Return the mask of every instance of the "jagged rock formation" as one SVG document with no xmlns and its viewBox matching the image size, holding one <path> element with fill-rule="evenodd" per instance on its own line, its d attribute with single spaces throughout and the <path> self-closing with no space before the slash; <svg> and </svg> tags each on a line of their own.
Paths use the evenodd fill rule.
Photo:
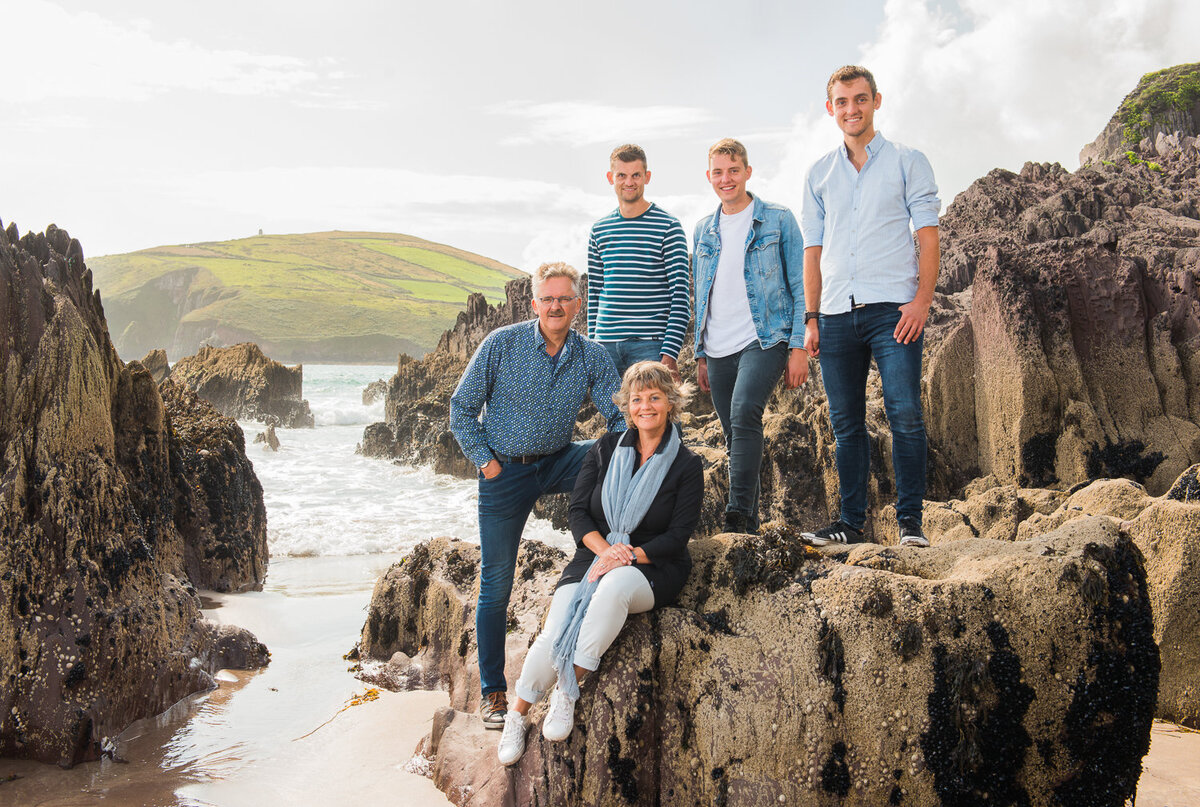
<svg viewBox="0 0 1200 807">
<path fill-rule="evenodd" d="M 369 406 L 386 397 L 388 386 L 387 380 L 379 379 L 368 384 L 362 391 L 362 402 L 363 406 Z"/>
<path fill-rule="evenodd" d="M 1180 65 L 1151 73 L 1142 77 L 1137 86 L 1123 101 L 1118 110 L 1095 141 L 1082 149 L 1079 156 L 1080 164 L 1084 166 L 1108 160 L 1124 159 L 1127 151 L 1135 148 L 1144 154 L 1152 150 L 1159 156 L 1165 156 L 1173 150 L 1197 147 L 1195 137 L 1200 131 L 1200 63 Z"/>
<path fill-rule="evenodd" d="M 287 367 L 267 357 L 256 344 L 247 342 L 227 347 L 203 347 L 195 354 L 178 361 L 170 374 L 174 381 L 193 390 L 212 403 L 224 414 L 235 418 L 275 424 L 287 428 L 313 428 L 314 420 L 307 401 L 303 399 L 303 365 Z"/>
<path fill-rule="evenodd" d="M 197 586 L 223 592 L 260 589 L 267 572 L 268 557 L 266 513 L 261 486 L 246 455 L 244 434 L 236 421 L 217 412 L 214 406 L 170 379 L 159 387 L 171 426 L 171 455 L 176 489 L 176 524 L 183 538 L 183 565 L 189 579 Z"/>
<path fill-rule="evenodd" d="M 1159 494 L 1188 466 L 1200 460 L 1200 309 L 1196 288 L 1200 224 L 1199 151 L 1166 156 L 1159 171 L 1128 163 L 1088 167 L 1071 174 L 1056 165 L 1026 165 L 1019 175 L 996 169 L 958 196 L 941 220 L 946 245 L 938 288 L 954 293 L 969 286 L 970 312 L 949 330 L 940 347 L 927 353 L 925 392 L 931 439 L 959 484 L 982 474 L 1026 486 L 1071 485 L 1099 477 L 1129 476 Z"/>
<path fill-rule="evenodd" d="M 262 443 L 264 450 L 278 451 L 281 444 L 276 433 L 274 425 L 268 424 L 263 432 L 256 435 L 254 439 L 255 444 Z"/>
<path fill-rule="evenodd" d="M 170 368 L 166 351 L 161 349 L 150 350 L 142 359 L 138 362 L 149 372 L 156 383 L 161 384 L 170 373 Z"/>
<path fill-rule="evenodd" d="M 1148 744 L 1159 664 L 1144 573 L 1137 548 L 1105 518 L 1077 519 L 1048 535 L 1022 542 L 966 540 L 920 550 L 865 545 L 841 550 L 806 550 L 789 530 L 771 530 L 759 538 L 724 536 L 692 542 L 695 568 L 678 605 L 632 618 L 584 687 L 571 739 L 562 744 L 546 743 L 537 729 L 545 704 L 535 707 L 528 749 L 518 766 L 505 770 L 495 761 L 496 732 L 482 732 L 472 714 L 479 696 L 472 627 L 479 554 L 474 546 L 442 540 L 421 546 L 379 580 L 360 641 L 364 660 L 412 657 L 409 667 L 448 686 L 453 712 L 440 715 L 423 753 L 435 753 L 434 782 L 458 804 L 932 804 L 995 803 L 1121 805 L 1133 793 Z M 507 673 L 514 681 L 566 557 L 525 543 L 511 609 Z M 389 663 L 374 680 L 403 680 Z"/>
<path fill-rule="evenodd" d="M 241 629 L 221 629 L 201 618 L 195 585 L 261 586 L 266 557 L 261 491 L 246 460 L 238 426 L 203 406 L 165 402 L 149 372 L 136 361 L 123 366 L 111 344 L 100 301 L 78 243 L 56 227 L 20 238 L 14 224 L 0 233 L 0 439 L 4 447 L 0 467 L 0 695 L 0 753 L 68 765 L 98 756 L 106 743 L 133 721 L 160 712 L 186 695 L 212 686 L 211 673 L 222 666 L 265 664 L 267 650 Z"/>
</svg>

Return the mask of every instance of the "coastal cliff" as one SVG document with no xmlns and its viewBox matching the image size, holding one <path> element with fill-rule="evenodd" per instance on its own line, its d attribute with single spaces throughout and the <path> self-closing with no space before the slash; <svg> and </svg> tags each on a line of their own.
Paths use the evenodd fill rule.
<svg viewBox="0 0 1200 807">
<path fill-rule="evenodd" d="M 150 372 L 138 363 L 123 364 L 112 347 L 101 303 L 78 242 L 56 227 L 21 237 L 13 224 L 0 232 L 0 396 L 0 435 L 5 449 L 0 464 L 0 526 L 5 539 L 0 548 L 0 753 L 68 766 L 110 750 L 112 739 L 134 720 L 157 714 L 187 695 L 213 686 L 212 675 L 220 667 L 256 667 L 267 663 L 267 650 L 245 631 L 203 620 L 196 585 L 231 590 L 262 587 L 267 558 L 263 495 L 245 455 L 241 430 L 206 404 L 176 393 L 161 394 Z"/>
</svg>

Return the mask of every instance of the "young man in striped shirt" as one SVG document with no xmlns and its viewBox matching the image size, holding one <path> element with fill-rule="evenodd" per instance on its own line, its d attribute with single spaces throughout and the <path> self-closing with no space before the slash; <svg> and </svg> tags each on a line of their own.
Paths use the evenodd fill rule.
<svg viewBox="0 0 1200 807">
<path fill-rule="evenodd" d="M 588 249 L 588 336 L 602 344 L 611 354 L 619 376 L 638 360 L 659 360 L 677 375 L 677 360 L 689 319 L 689 262 L 686 236 L 679 221 L 643 197 L 650 178 L 645 152 L 637 145 L 625 144 L 613 150 L 607 177 L 618 198 L 618 208 L 592 226 Z"/>
</svg>

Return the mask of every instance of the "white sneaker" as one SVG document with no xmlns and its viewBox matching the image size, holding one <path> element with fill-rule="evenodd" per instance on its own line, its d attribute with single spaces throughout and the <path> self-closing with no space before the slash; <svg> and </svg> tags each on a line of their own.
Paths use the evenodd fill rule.
<svg viewBox="0 0 1200 807">
<path fill-rule="evenodd" d="M 516 763 L 521 757 L 525 749 L 526 733 L 525 717 L 514 710 L 510 710 L 505 714 L 503 730 L 498 747 L 498 758 L 501 764 L 508 766 Z"/>
<path fill-rule="evenodd" d="M 570 735 L 574 721 L 573 714 L 576 701 L 567 696 L 557 685 L 552 693 L 549 708 L 543 723 L 543 738 L 552 741 L 563 741 Z"/>
</svg>

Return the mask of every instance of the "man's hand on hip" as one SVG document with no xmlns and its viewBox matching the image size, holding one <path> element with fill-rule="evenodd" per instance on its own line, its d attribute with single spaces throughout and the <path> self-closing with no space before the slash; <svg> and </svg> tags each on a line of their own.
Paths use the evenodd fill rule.
<svg viewBox="0 0 1200 807">
<path fill-rule="evenodd" d="M 924 329 L 928 315 L 930 304 L 920 302 L 915 299 L 910 303 L 900 306 L 901 317 L 894 331 L 894 337 L 900 344 L 909 344 L 920 337 Z"/>
</svg>

